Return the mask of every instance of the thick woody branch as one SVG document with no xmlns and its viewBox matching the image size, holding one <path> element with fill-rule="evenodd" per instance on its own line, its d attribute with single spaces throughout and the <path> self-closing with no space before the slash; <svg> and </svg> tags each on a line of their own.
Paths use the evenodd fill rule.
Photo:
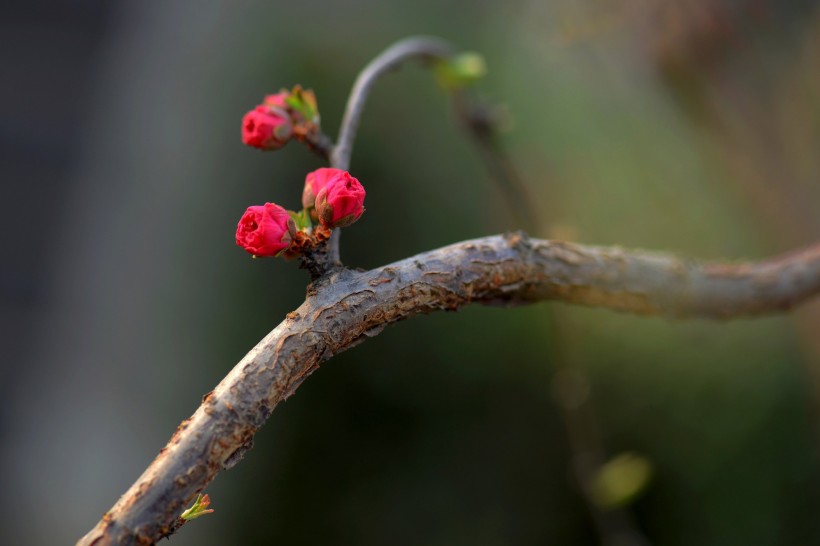
<svg viewBox="0 0 820 546">
<path fill-rule="evenodd" d="M 546 300 L 554 300 L 644 314 L 659 314 L 674 317 L 728 318 L 784 311 L 820 292 L 820 245 L 789 255 L 757 263 L 699 264 L 673 256 L 531 239 L 518 233 L 462 242 L 363 273 L 344 269 L 311 285 L 305 302 L 253 348 L 204 400 L 198 411 L 181 425 L 145 472 L 93 529 L 76 544 L 86 546 L 153 544 L 167 533 L 182 510 L 220 472 L 235 465 L 251 445 L 255 432 L 263 425 L 276 405 L 294 392 L 304 379 L 329 358 L 380 333 L 385 326 L 421 313 L 455 309 L 470 303 L 511 305 Z"/>
</svg>

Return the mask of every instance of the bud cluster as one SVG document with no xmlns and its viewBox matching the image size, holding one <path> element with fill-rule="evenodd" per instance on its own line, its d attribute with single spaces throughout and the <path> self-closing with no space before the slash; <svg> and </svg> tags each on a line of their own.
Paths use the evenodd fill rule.
<svg viewBox="0 0 820 546">
<path fill-rule="evenodd" d="M 278 93 L 266 96 L 262 103 L 246 114 L 242 121 L 242 141 L 247 145 L 263 150 L 277 150 L 294 138 L 303 141 L 313 137 L 320 131 L 320 119 L 315 96 L 312 90 L 305 90 L 296 85 L 292 90 L 283 89 Z"/>
<path fill-rule="evenodd" d="M 302 200 L 303 207 L 310 215 L 311 219 L 330 229 L 338 227 L 345 227 L 357 221 L 364 211 L 363 203 L 365 196 L 365 190 L 356 178 L 352 177 L 348 172 L 332 168 L 320 168 L 307 175 L 303 191 Z"/>
<path fill-rule="evenodd" d="M 294 257 L 308 251 L 327 239 L 334 228 L 349 226 L 360 218 L 364 210 L 365 190 L 358 180 L 345 171 L 333 168 L 320 168 L 307 175 L 302 195 L 303 209 L 297 213 L 272 203 L 249 207 L 239 221 L 236 234 L 236 243 L 255 257 L 266 257 L 275 256 Z"/>
</svg>

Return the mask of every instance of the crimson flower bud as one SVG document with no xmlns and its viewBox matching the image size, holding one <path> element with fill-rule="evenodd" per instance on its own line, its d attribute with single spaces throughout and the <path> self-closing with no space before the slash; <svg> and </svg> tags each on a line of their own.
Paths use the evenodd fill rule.
<svg viewBox="0 0 820 546">
<path fill-rule="evenodd" d="M 290 247 L 293 237 L 296 232 L 295 224 L 289 212 L 279 205 L 267 203 L 262 206 L 252 206 L 247 209 L 238 223 L 236 235 L 236 243 L 252 255 L 262 257 L 277 256 Z"/>
<path fill-rule="evenodd" d="M 325 227 L 330 229 L 347 226 L 357 221 L 364 211 L 363 203 L 366 193 L 363 187 L 356 178 L 352 177 L 348 172 L 335 169 L 329 169 L 336 171 L 318 191 L 315 202 L 316 212 L 320 223 Z"/>
<path fill-rule="evenodd" d="M 302 197 L 302 203 L 305 210 L 315 206 L 316 197 L 321 189 L 322 189 L 334 178 L 345 171 L 334 168 L 320 168 L 306 175 L 305 184 Z"/>
<path fill-rule="evenodd" d="M 268 103 L 268 99 L 275 96 L 266 97 L 265 104 L 258 106 L 244 116 L 242 124 L 242 140 L 247 145 L 265 150 L 273 150 L 284 146 L 292 136 L 292 123 L 288 112 L 283 108 Z"/>
<path fill-rule="evenodd" d="M 264 98 L 263 105 L 271 107 L 274 107 L 286 110 L 287 106 L 286 99 L 290 96 L 290 92 L 284 90 L 279 93 L 268 95 Z"/>
</svg>

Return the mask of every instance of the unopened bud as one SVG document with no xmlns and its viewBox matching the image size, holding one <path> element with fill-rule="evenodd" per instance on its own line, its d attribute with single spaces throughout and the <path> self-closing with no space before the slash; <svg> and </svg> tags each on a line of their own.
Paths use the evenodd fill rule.
<svg viewBox="0 0 820 546">
<path fill-rule="evenodd" d="M 238 223 L 236 235 L 236 243 L 255 257 L 270 257 L 279 255 L 289 248 L 296 231 L 296 227 L 290 213 L 281 206 L 271 203 L 267 203 L 262 206 L 252 206 L 247 209 Z"/>
<path fill-rule="evenodd" d="M 486 64 L 483 57 L 479 54 L 474 52 L 465 52 L 439 62 L 435 66 L 435 72 L 441 85 L 448 89 L 455 89 L 467 86 L 472 84 L 483 77 L 486 73 Z"/>
<path fill-rule="evenodd" d="M 242 139 L 244 143 L 250 146 L 265 150 L 275 150 L 285 145 L 292 136 L 292 125 L 290 117 L 286 110 L 280 107 L 263 104 L 246 114 L 242 123 Z"/>
<path fill-rule="evenodd" d="M 356 178 L 352 177 L 348 172 L 335 169 L 336 172 L 317 193 L 315 202 L 316 212 L 319 222 L 325 227 L 330 229 L 347 226 L 358 220 L 364 211 L 363 205 L 366 193 L 363 187 Z"/>
</svg>

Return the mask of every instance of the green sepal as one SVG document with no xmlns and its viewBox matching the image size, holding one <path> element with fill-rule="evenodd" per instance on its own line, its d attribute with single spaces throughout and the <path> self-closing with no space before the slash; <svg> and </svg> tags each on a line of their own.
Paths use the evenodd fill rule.
<svg viewBox="0 0 820 546">
<path fill-rule="evenodd" d="M 298 212 L 292 211 L 288 211 L 295 224 L 297 230 L 309 232 L 312 228 L 313 225 L 310 217 L 309 210 L 303 209 Z"/>
<path fill-rule="evenodd" d="M 305 120 L 315 124 L 319 124 L 319 118 L 318 107 L 315 95 L 312 90 L 306 90 L 298 85 L 291 90 L 289 95 L 285 100 L 286 104 L 295 111 L 299 113 Z"/>
</svg>

